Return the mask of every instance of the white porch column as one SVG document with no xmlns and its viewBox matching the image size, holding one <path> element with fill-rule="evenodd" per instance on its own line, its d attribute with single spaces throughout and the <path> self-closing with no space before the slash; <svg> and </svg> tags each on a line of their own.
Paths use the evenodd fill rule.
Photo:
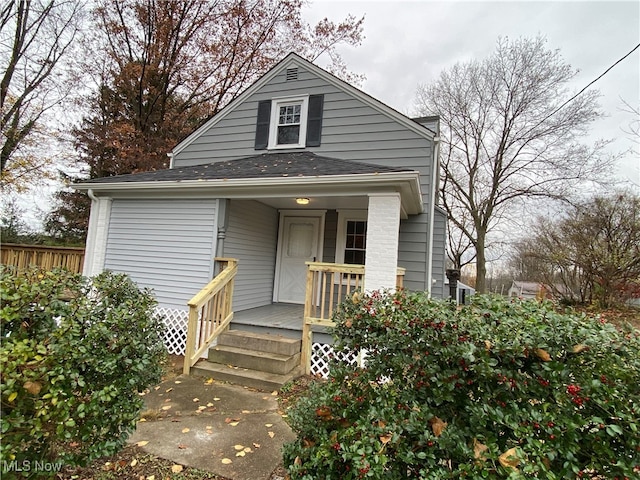
<svg viewBox="0 0 640 480">
<path fill-rule="evenodd" d="M 83 267 L 83 275 L 88 276 L 93 276 L 103 272 L 106 255 L 107 237 L 111 210 L 112 198 L 108 197 L 95 197 L 91 191 L 89 195 L 92 200 L 85 251 L 85 255 Z"/>
<path fill-rule="evenodd" d="M 395 289 L 396 283 L 399 231 L 401 208 L 401 202 L 400 193 L 391 193 L 373 194 L 369 195 L 366 247 L 365 274 L 364 291 L 372 291 L 382 289 Z"/>
</svg>

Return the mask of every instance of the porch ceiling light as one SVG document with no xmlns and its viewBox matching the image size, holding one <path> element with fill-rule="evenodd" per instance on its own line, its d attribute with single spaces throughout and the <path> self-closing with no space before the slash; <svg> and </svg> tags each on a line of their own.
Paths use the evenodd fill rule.
<svg viewBox="0 0 640 480">
<path fill-rule="evenodd" d="M 296 203 L 300 205 L 306 205 L 310 203 L 310 199 L 308 198 L 298 197 L 300 198 L 296 198 Z"/>
</svg>

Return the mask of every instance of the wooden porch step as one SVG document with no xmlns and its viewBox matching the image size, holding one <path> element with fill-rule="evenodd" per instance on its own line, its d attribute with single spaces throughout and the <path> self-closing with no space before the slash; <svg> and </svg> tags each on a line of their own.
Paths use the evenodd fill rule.
<svg viewBox="0 0 640 480">
<path fill-rule="evenodd" d="M 264 372 L 215 363 L 204 360 L 202 360 L 195 364 L 192 370 L 192 374 L 227 382 L 233 383 L 253 388 L 260 390 L 269 391 L 279 390 L 286 383 L 302 375 L 302 370 L 299 365 L 286 375 Z"/>
<path fill-rule="evenodd" d="M 213 363 L 236 366 L 242 368 L 283 375 L 288 373 L 300 364 L 300 351 L 293 355 L 289 355 L 236 347 L 218 344 L 218 346 L 209 349 L 208 360 Z"/>
<path fill-rule="evenodd" d="M 301 375 L 302 371 L 300 366 L 301 356 L 301 340 L 277 335 L 232 330 L 224 333 L 218 337 L 216 346 L 209 349 L 208 360 L 200 360 L 193 368 L 194 373 L 237 384 L 268 391 L 279 389 L 287 382 Z"/>
<path fill-rule="evenodd" d="M 229 330 L 218 337 L 217 345 L 240 348 L 250 350 L 292 356 L 301 351 L 301 340 L 282 336 L 281 335 L 263 334 L 246 331 L 234 330 Z"/>
</svg>

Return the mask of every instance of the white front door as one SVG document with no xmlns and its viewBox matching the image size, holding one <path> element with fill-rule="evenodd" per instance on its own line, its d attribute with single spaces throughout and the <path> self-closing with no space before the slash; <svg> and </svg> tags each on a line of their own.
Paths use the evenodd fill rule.
<svg viewBox="0 0 640 480">
<path fill-rule="evenodd" d="M 305 299 L 306 277 L 306 261 L 319 261 L 321 246 L 321 230 L 323 216 L 303 216 L 283 215 L 281 219 L 280 235 L 278 249 L 278 261 L 274 299 L 278 302 L 296 303 L 303 304 Z"/>
</svg>

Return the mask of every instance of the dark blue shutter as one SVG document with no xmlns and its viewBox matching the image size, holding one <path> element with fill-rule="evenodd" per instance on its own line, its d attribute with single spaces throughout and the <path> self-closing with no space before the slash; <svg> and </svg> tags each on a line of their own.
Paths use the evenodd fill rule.
<svg viewBox="0 0 640 480">
<path fill-rule="evenodd" d="M 308 103 L 308 112 L 307 123 L 306 144 L 307 147 L 315 147 L 320 146 L 321 142 L 322 119 L 323 115 L 323 95 L 310 95 Z"/>
<path fill-rule="evenodd" d="M 271 100 L 267 100 L 258 102 L 258 108 L 255 141 L 255 150 L 262 150 L 267 149 L 269 138 L 269 131 L 271 112 Z"/>
</svg>

